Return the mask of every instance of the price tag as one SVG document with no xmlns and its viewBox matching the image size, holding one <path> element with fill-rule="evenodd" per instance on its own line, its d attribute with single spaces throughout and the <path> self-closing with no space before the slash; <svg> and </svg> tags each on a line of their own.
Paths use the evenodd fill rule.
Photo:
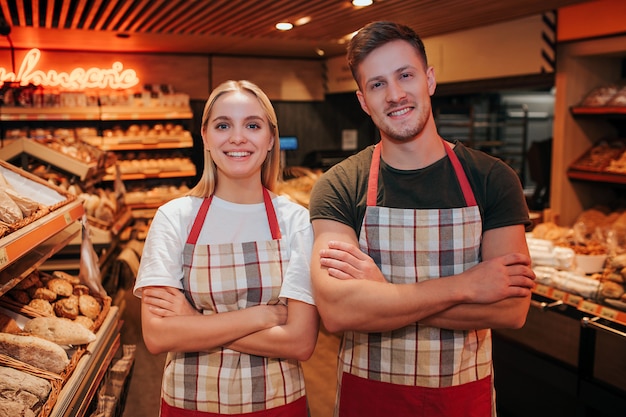
<svg viewBox="0 0 626 417">
<path fill-rule="evenodd" d="M 544 285 L 538 284 L 537 286 L 536 284 L 535 290 L 534 290 L 537 294 L 546 296 L 549 293 L 550 289 L 549 287 Z"/>
<path fill-rule="evenodd" d="M 8 264 L 9 262 L 9 258 L 7 253 L 6 248 L 2 247 L 4 248 L 0 248 L 0 266 L 2 266 L 2 267 Z"/>
<path fill-rule="evenodd" d="M 567 294 L 563 291 L 555 289 L 554 289 L 552 293 L 552 297 L 557 300 L 563 300 L 566 298 Z"/>
<path fill-rule="evenodd" d="M 617 319 L 618 313 L 617 311 L 609 308 L 603 307 L 602 307 L 599 315 L 604 318 L 614 321 Z"/>
<path fill-rule="evenodd" d="M 67 212 L 63 214 L 66 225 L 67 225 L 71 224 L 73 221 L 69 212 Z"/>
<path fill-rule="evenodd" d="M 565 302 L 568 304 L 577 307 L 583 301 L 583 297 L 577 295 L 569 294 L 567 295 Z"/>
<path fill-rule="evenodd" d="M 594 303 L 587 301 L 583 301 L 580 306 L 579 308 L 580 310 L 594 314 L 596 313 L 596 308 L 598 306 Z"/>
</svg>

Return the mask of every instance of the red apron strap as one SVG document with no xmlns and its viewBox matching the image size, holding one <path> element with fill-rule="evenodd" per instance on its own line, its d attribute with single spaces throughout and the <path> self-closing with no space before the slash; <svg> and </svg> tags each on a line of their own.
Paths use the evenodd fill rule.
<svg viewBox="0 0 626 417">
<path fill-rule="evenodd" d="M 263 193 L 265 206 L 271 233 L 274 240 L 278 240 L 281 239 L 281 234 L 279 225 L 273 204 L 269 192 L 266 188 L 263 188 Z"/>
<path fill-rule="evenodd" d="M 367 206 L 376 206 L 377 204 L 378 177 L 380 163 L 380 159 L 381 152 L 382 142 L 378 142 L 375 146 L 373 153 L 372 158 L 368 180 L 367 197 L 366 202 Z"/>
<path fill-rule="evenodd" d="M 454 168 L 455 172 L 463 193 L 466 203 L 468 207 L 476 206 L 477 205 L 474 194 L 473 192 L 466 174 L 458 158 L 452 149 L 444 142 L 444 147 L 449 158 Z"/>
<path fill-rule="evenodd" d="M 193 225 L 186 243 L 195 245 L 199 236 L 207 214 L 213 195 L 209 196 L 210 197 L 205 197 L 202 203 L 194 221 Z"/>
<path fill-rule="evenodd" d="M 442 140 L 447 155 L 452 163 L 454 169 L 467 205 L 469 207 L 478 205 L 466 174 L 458 158 L 452 149 Z M 377 200 L 378 178 L 381 154 L 382 142 L 378 142 L 375 146 L 370 167 L 367 192 L 367 206 L 377 206 Z"/>
</svg>

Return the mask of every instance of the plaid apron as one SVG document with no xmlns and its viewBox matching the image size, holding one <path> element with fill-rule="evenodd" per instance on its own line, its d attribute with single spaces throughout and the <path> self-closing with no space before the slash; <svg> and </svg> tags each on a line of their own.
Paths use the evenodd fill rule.
<svg viewBox="0 0 626 417">
<path fill-rule="evenodd" d="M 269 417 L 279 415 L 306 417 L 306 405 L 303 373 L 298 361 L 289 359 L 274 359 L 242 353 L 226 348 L 216 348 L 208 351 L 193 353 L 169 353 L 166 360 L 162 390 L 162 415 L 177 416 L 188 416 L 235 415 L 256 412 L 255 416 Z M 205 199 L 197 215 L 183 252 L 184 260 L 184 273 L 183 286 L 187 298 L 206 315 L 238 310 L 262 304 L 277 304 L 283 278 L 283 268 L 289 260 L 288 252 L 283 247 L 277 219 L 268 191 L 264 189 L 264 200 L 273 240 L 230 244 L 195 245 L 201 230 L 212 199 L 211 197 Z M 299 409 L 286 415 L 285 411 L 293 408 Z"/>
<path fill-rule="evenodd" d="M 416 323 L 393 331 L 378 333 L 344 332 L 339 361 L 340 406 L 335 414 L 342 417 L 361 416 L 490 416 L 492 412 L 492 386 L 491 335 L 490 330 L 457 331 L 426 326 Z M 386 278 L 393 283 L 413 283 L 457 274 L 479 263 L 482 226 L 480 213 L 466 175 L 455 153 L 444 143 L 446 152 L 452 163 L 468 207 L 444 209 L 401 209 L 376 206 L 381 148 L 380 142 L 375 148 L 370 169 L 366 212 L 359 241 L 361 249 L 372 257 Z"/>
</svg>

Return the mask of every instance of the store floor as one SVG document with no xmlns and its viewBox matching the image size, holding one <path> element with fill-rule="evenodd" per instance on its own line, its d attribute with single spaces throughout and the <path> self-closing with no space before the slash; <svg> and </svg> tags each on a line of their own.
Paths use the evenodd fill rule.
<svg viewBox="0 0 626 417">
<path fill-rule="evenodd" d="M 157 417 L 160 394 L 160 385 L 165 355 L 153 355 L 148 352 L 143 342 L 141 333 L 140 310 L 140 301 L 129 292 L 125 293 L 122 317 L 123 323 L 121 334 L 121 344 L 136 344 L 136 354 L 133 372 L 127 394 L 125 406 L 122 417 Z M 321 330 L 315 352 L 311 359 L 304 364 L 305 373 L 311 417 L 331 417 L 335 399 L 336 377 L 336 355 L 339 344 L 339 337 Z"/>
</svg>

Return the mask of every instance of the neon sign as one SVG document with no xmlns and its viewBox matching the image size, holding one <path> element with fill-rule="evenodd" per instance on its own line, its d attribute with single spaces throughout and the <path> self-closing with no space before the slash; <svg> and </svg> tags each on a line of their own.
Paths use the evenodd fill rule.
<svg viewBox="0 0 626 417">
<path fill-rule="evenodd" d="M 45 71 L 36 69 L 41 56 L 41 51 L 34 47 L 25 56 L 16 74 L 0 66 L 0 86 L 7 82 L 18 82 L 23 86 L 31 84 L 46 87 L 58 87 L 69 90 L 82 90 L 88 88 L 111 89 L 126 89 L 139 84 L 139 79 L 134 69 L 124 69 L 122 62 L 114 62 L 110 69 L 92 68 L 85 69 L 81 67 L 74 68 L 69 72 L 58 72 L 54 70 Z"/>
</svg>

